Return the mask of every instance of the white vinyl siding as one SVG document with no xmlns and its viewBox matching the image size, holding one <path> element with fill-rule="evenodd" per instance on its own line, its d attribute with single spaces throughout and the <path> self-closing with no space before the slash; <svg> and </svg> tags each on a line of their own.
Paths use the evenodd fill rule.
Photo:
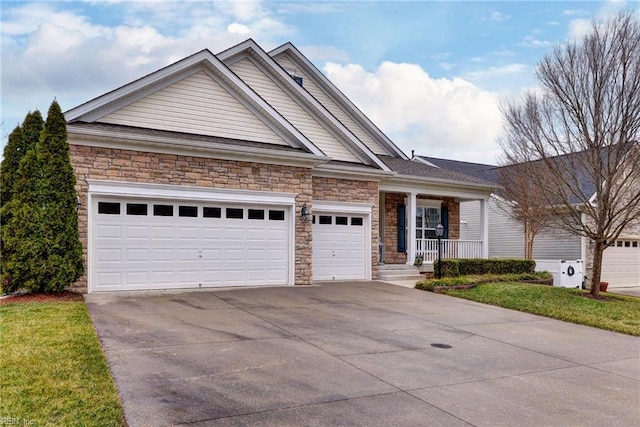
<svg viewBox="0 0 640 427">
<path fill-rule="evenodd" d="M 509 216 L 498 207 L 495 199 L 491 198 L 489 205 L 489 257 L 510 258 L 522 258 L 524 254 L 524 236 L 522 224 Z M 544 229 L 534 240 L 534 259 L 552 259 L 575 260 L 581 258 L 581 237 L 562 230 Z M 478 240 L 480 236 L 480 203 L 476 201 L 460 203 L 460 232 L 461 240 Z"/>
<path fill-rule="evenodd" d="M 372 151 L 376 154 L 385 155 L 395 155 L 395 153 L 391 153 L 380 146 L 370 134 L 358 124 L 339 106 L 318 87 L 310 77 L 301 71 L 289 57 L 288 55 L 281 55 L 274 58 L 284 69 L 296 69 L 296 75 L 303 78 L 303 85 L 308 92 L 312 95 L 331 113 L 364 144 Z"/>
<path fill-rule="evenodd" d="M 244 59 L 233 64 L 230 68 L 246 83 L 286 119 L 327 155 L 337 160 L 360 163 L 359 159 L 352 153 L 324 127 L 285 92 L 275 84 L 273 80 L 262 71 L 249 59 Z"/>
<path fill-rule="evenodd" d="M 99 122 L 211 136 L 282 145 L 288 144 L 221 86 L 204 72 L 199 72 L 137 101 L 98 120 Z"/>
</svg>

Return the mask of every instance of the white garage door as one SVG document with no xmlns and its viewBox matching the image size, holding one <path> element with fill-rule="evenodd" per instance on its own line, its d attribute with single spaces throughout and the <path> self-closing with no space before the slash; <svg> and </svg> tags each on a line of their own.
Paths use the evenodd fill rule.
<svg viewBox="0 0 640 427">
<path fill-rule="evenodd" d="M 97 291 L 269 285 L 289 284 L 290 215 L 286 207 L 262 205 L 236 205 L 228 203 L 186 202 L 140 199 L 94 198 L 92 206 L 92 251 L 90 291 Z"/>
<path fill-rule="evenodd" d="M 365 215 L 331 213 L 320 213 L 313 216 L 313 279 L 318 281 L 327 280 L 367 279 L 367 265 L 370 261 L 366 254 L 366 237 L 367 223 Z"/>
<path fill-rule="evenodd" d="M 613 246 L 609 247 L 605 250 L 603 255 L 602 280 L 609 282 L 609 287 L 619 288 L 622 287 L 640 287 L 640 241 L 634 240 L 617 240 Z"/>
</svg>

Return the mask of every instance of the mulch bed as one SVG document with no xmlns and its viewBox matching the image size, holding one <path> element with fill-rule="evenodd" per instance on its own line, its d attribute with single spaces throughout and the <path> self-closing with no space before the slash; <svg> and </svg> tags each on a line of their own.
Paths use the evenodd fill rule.
<svg viewBox="0 0 640 427">
<path fill-rule="evenodd" d="M 2 298 L 0 298 L 0 305 L 15 303 L 42 302 L 64 302 L 83 301 L 83 295 L 79 293 L 67 291 L 56 293 L 31 293 L 10 295 Z"/>
</svg>

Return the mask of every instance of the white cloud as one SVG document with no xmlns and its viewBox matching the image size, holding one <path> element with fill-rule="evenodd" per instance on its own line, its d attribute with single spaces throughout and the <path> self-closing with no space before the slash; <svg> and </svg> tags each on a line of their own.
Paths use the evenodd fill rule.
<svg viewBox="0 0 640 427">
<path fill-rule="evenodd" d="M 581 39 L 585 36 L 591 32 L 592 26 L 592 21 L 588 19 L 576 19 L 570 21 L 568 29 L 568 37 L 571 39 Z"/>
<path fill-rule="evenodd" d="M 435 79 L 418 65 L 385 62 L 372 72 L 368 72 L 359 65 L 340 65 L 333 63 L 326 64 L 324 70 L 330 79 L 407 154 L 413 149 L 419 154 L 480 162 L 495 162 L 499 149 L 495 141 L 502 123 L 497 94 L 485 91 L 462 79 Z"/>
<path fill-rule="evenodd" d="M 493 11 L 491 14 L 489 19 L 492 21 L 499 22 L 503 22 L 510 19 L 512 15 L 505 14 L 498 11 Z"/>
<path fill-rule="evenodd" d="M 248 27 L 244 25 L 237 23 L 232 23 L 227 27 L 227 31 L 232 34 L 236 34 L 245 35 L 250 33 L 250 31 Z"/>
<path fill-rule="evenodd" d="M 519 63 L 515 63 L 499 67 L 495 66 L 492 66 L 488 68 L 467 73 L 464 77 L 469 80 L 476 81 L 483 81 L 491 79 L 501 78 L 507 76 L 517 74 L 522 74 L 530 69 L 527 65 Z"/>
<path fill-rule="evenodd" d="M 541 40 L 538 39 L 531 35 L 529 35 L 524 38 L 522 45 L 526 47 L 539 48 L 546 48 L 551 46 L 551 43 L 547 41 Z"/>
</svg>

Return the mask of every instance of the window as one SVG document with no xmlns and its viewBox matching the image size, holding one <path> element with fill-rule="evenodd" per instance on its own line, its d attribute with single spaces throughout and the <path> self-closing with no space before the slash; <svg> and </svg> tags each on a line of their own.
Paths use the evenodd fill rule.
<svg viewBox="0 0 640 427">
<path fill-rule="evenodd" d="M 120 213 L 120 203 L 114 202 L 99 202 L 98 205 L 98 214 L 115 215 L 119 215 Z"/>
<path fill-rule="evenodd" d="M 179 206 L 179 216 L 182 217 L 197 217 L 198 213 L 198 209 L 197 206 Z"/>
<path fill-rule="evenodd" d="M 226 211 L 226 218 L 231 219 L 243 219 L 244 215 L 243 214 L 243 209 L 235 208 L 227 208 Z"/>
<path fill-rule="evenodd" d="M 265 216 L 265 214 L 264 210 L 258 209 L 248 209 L 248 219 L 257 220 L 264 220 Z"/>
<path fill-rule="evenodd" d="M 638 246 L 638 242 L 634 241 L 633 243 L 632 241 L 632 247 L 637 248 Z"/>
<path fill-rule="evenodd" d="M 278 221 L 284 221 L 285 217 L 285 212 L 282 210 L 269 210 L 269 220 Z"/>
<path fill-rule="evenodd" d="M 217 207 L 204 207 L 203 210 L 203 217 L 206 218 L 221 218 L 221 208 Z"/>
<path fill-rule="evenodd" d="M 336 225 L 348 225 L 348 217 L 338 216 L 336 216 Z"/>
<path fill-rule="evenodd" d="M 421 239 L 435 239 L 436 237 L 435 230 L 437 225 L 440 221 L 440 208 L 432 207 L 424 207 L 420 206 L 416 208 L 416 238 Z"/>
<path fill-rule="evenodd" d="M 625 247 L 631 247 L 631 243 L 632 242 L 628 241 L 623 242 L 625 243 Z"/>
<path fill-rule="evenodd" d="M 156 216 L 173 216 L 173 205 L 153 205 L 153 215 Z"/>
<path fill-rule="evenodd" d="M 303 86 L 303 78 L 298 76 L 292 76 L 294 80 L 298 85 Z"/>
<path fill-rule="evenodd" d="M 330 216 L 326 216 L 320 215 L 319 218 L 319 224 L 332 224 L 332 217 Z"/>
<path fill-rule="evenodd" d="M 148 210 L 147 204 L 131 203 L 127 203 L 127 215 L 146 216 L 147 214 L 147 208 Z"/>
<path fill-rule="evenodd" d="M 316 222 L 316 216 L 314 215 L 312 215 L 312 224 L 315 224 Z"/>
<path fill-rule="evenodd" d="M 357 217 L 352 217 L 351 220 L 351 225 L 354 226 L 363 226 L 363 218 Z"/>
</svg>

